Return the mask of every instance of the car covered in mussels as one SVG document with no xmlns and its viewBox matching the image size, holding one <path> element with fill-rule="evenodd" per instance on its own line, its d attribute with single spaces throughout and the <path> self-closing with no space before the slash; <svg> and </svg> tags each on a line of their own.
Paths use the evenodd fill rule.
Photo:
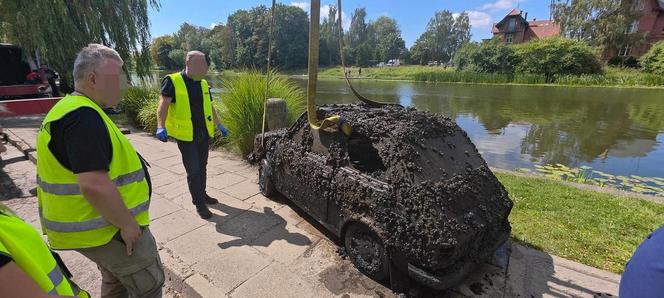
<svg viewBox="0 0 664 298">
<path fill-rule="evenodd" d="M 380 281 L 392 276 L 395 270 L 421 284 L 434 289 L 444 289 L 455 285 L 479 265 L 487 261 L 508 238 L 511 228 L 507 218 L 513 205 L 505 189 L 493 174 L 467 135 L 454 121 L 441 116 L 395 105 L 375 108 L 360 104 L 322 106 L 318 108 L 318 117 L 323 118 L 337 114 L 353 128 L 349 137 L 339 131 L 316 130 L 309 127 L 306 112 L 289 128 L 269 132 L 264 134 L 264 146 L 257 146 L 250 159 L 259 163 L 259 184 L 262 193 L 269 197 L 278 192 L 294 203 L 338 237 L 354 265 L 367 276 Z"/>
</svg>

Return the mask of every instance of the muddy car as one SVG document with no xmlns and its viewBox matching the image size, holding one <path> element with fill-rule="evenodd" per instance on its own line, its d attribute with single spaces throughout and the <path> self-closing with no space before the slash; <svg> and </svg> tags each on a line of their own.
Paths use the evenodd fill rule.
<svg viewBox="0 0 664 298">
<path fill-rule="evenodd" d="M 364 105 L 331 105 L 318 108 L 319 119 L 338 114 L 351 125 L 353 131 L 348 137 L 339 131 L 312 130 L 304 113 L 290 129 L 277 130 L 264 134 L 265 146 L 258 148 L 249 158 L 259 163 L 259 183 L 261 192 L 269 197 L 279 192 L 320 223 L 340 240 L 352 262 L 363 273 L 378 281 L 386 279 L 397 270 L 416 282 L 435 289 L 444 289 L 456 285 L 472 270 L 492 256 L 496 249 L 507 240 L 511 230 L 508 218 L 512 204 L 505 189 L 495 177 L 464 131 L 451 120 L 434 114 L 396 106 L 370 108 Z"/>
</svg>

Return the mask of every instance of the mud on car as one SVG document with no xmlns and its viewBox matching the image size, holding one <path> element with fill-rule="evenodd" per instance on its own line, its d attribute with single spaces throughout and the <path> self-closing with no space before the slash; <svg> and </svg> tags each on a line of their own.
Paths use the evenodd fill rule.
<svg viewBox="0 0 664 298">
<path fill-rule="evenodd" d="M 259 185 L 262 193 L 269 197 L 279 192 L 320 223 L 340 240 L 353 264 L 367 276 L 379 281 L 387 279 L 397 271 L 418 283 L 434 289 L 444 289 L 456 285 L 469 273 L 492 256 L 496 249 L 507 240 L 511 229 L 507 218 L 513 205 L 505 189 L 493 174 L 464 131 L 450 119 L 430 113 L 397 106 L 370 108 L 364 105 L 331 105 L 318 107 L 318 117 L 323 118 L 338 114 L 353 127 L 349 137 L 340 132 L 310 129 L 305 112 L 290 128 L 268 132 L 264 136 L 264 146 L 257 146 L 250 159 L 259 163 Z"/>
</svg>

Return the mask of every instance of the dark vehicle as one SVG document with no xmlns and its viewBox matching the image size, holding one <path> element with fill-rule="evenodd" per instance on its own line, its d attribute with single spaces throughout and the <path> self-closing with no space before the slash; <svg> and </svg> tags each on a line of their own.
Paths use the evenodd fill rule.
<svg viewBox="0 0 664 298">
<path fill-rule="evenodd" d="M 446 289 L 457 284 L 479 265 L 487 261 L 508 238 L 511 230 L 508 217 L 513 205 L 504 187 L 500 184 L 463 130 L 448 118 L 399 106 L 372 108 L 362 105 L 334 105 L 318 107 L 318 118 L 338 115 L 351 124 L 353 131 L 347 138 L 342 132 L 310 129 L 305 112 L 291 128 L 265 133 L 265 149 L 257 149 L 250 158 L 260 163 L 259 182 L 261 192 L 268 197 L 278 191 L 318 221 L 340 239 L 354 265 L 369 277 L 381 281 L 393 276 L 395 270 L 421 284 L 434 289 Z"/>
</svg>

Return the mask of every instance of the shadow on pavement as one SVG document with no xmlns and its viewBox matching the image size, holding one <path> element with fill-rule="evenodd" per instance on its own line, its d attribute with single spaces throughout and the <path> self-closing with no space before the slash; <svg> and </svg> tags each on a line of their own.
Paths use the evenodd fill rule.
<svg viewBox="0 0 664 298">
<path fill-rule="evenodd" d="M 208 206 L 227 214 L 226 216 L 214 215 L 209 221 L 216 223 L 216 230 L 219 233 L 238 238 L 230 241 L 218 244 L 219 247 L 223 249 L 248 245 L 267 247 L 275 241 L 284 240 L 291 244 L 301 246 L 309 245 L 312 243 L 309 238 L 302 234 L 289 232 L 286 228 L 287 222 L 284 218 L 277 214 L 270 207 L 264 207 L 262 213 L 257 211 L 240 209 L 221 203 Z"/>
<path fill-rule="evenodd" d="M 10 164 L 26 160 L 22 157 L 16 157 L 8 159 L 4 160 L 0 159 L 0 201 L 4 201 L 19 198 L 25 197 L 22 190 L 16 185 L 11 177 L 5 172 L 4 167 Z"/>
</svg>

